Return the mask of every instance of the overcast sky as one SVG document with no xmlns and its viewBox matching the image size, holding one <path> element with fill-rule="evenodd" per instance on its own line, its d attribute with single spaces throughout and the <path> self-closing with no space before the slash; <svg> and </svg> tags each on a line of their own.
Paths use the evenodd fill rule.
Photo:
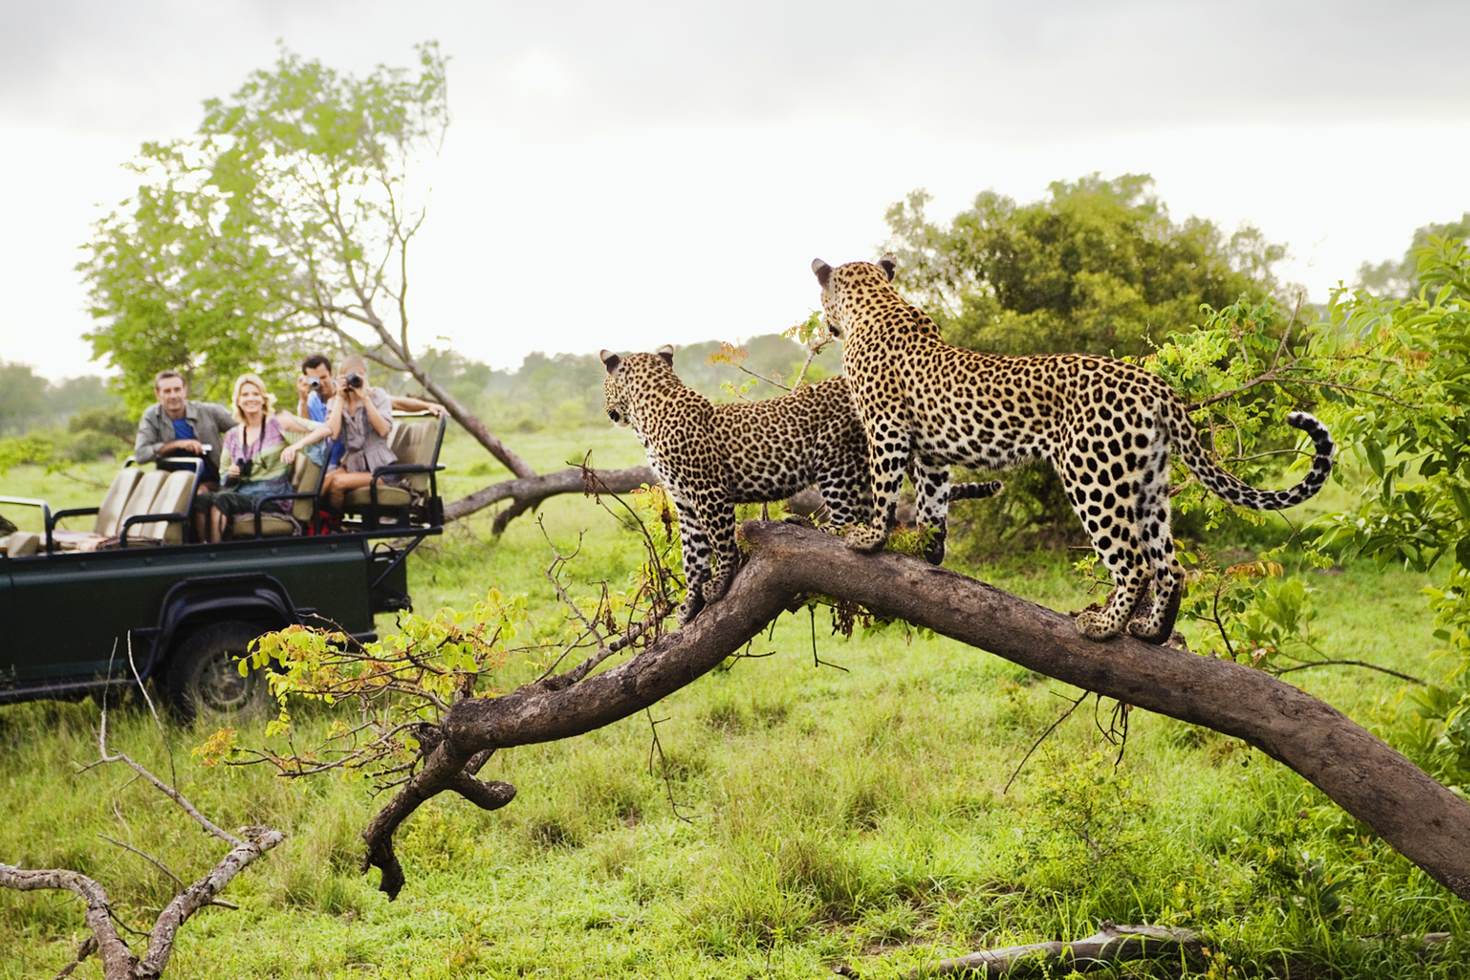
<svg viewBox="0 0 1470 980">
<path fill-rule="evenodd" d="M 349 71 L 413 61 L 412 43 L 436 38 L 450 58 L 451 129 L 434 173 L 431 212 L 414 256 L 416 341 L 444 339 L 469 356 L 511 368 L 530 350 L 589 352 L 716 338 L 733 340 L 784 328 L 818 305 L 809 260 L 870 258 L 885 240 L 884 208 L 917 187 L 932 192 L 931 218 L 949 219 L 983 189 L 1035 200 L 1051 180 L 1147 171 L 1176 220 L 1196 214 L 1231 230 L 1250 223 L 1292 251 L 1281 271 L 1317 299 L 1367 261 L 1399 256 L 1416 227 L 1470 211 L 1470 83 L 1461 46 L 1470 32 L 1470 3 L 988 3 L 666 3 L 418 4 L 363 2 L 1 2 L 6 28 L 0 35 L 0 182 L 8 196 L 0 259 L 11 285 L 0 318 L 0 359 L 30 363 L 50 378 L 99 370 L 81 336 L 91 325 L 75 266 L 92 222 L 133 189 L 124 165 L 143 141 L 187 135 L 200 121 L 202 99 L 230 94 L 251 70 L 272 64 L 276 42 Z"/>
</svg>

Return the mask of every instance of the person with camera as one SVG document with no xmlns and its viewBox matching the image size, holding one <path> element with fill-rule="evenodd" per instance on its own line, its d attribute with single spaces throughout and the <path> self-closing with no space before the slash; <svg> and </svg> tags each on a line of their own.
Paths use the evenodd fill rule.
<svg viewBox="0 0 1470 980">
<path fill-rule="evenodd" d="M 328 437 L 328 428 L 275 409 L 275 398 L 258 375 L 246 373 L 235 380 L 232 397 L 233 414 L 238 423 L 223 436 L 222 461 L 231 461 L 222 475 L 222 489 L 210 495 L 209 541 L 220 542 L 234 515 L 253 512 L 256 501 L 264 497 L 293 493 L 290 478 L 296 455 L 302 450 Z M 276 511 L 289 511 L 289 500 L 269 504 Z"/>
<path fill-rule="evenodd" d="M 326 423 L 329 413 L 329 403 L 337 391 L 337 383 L 333 376 L 331 360 L 324 354 L 315 352 L 304 359 L 296 382 L 298 397 L 297 415 L 319 423 Z M 409 396 L 390 396 L 392 410 L 407 412 L 425 412 L 438 416 L 445 412 L 441 404 Z M 323 465 L 329 470 L 338 466 L 345 450 L 339 440 L 331 440 L 322 458 Z"/>
<path fill-rule="evenodd" d="M 343 374 L 335 383 L 326 425 L 332 437 L 344 445 L 341 466 L 327 473 L 322 492 L 327 507 L 333 514 L 340 515 L 344 509 L 346 495 L 352 490 L 370 486 L 374 469 L 396 462 L 396 456 L 389 446 L 388 440 L 393 428 L 393 399 L 382 389 L 368 385 L 366 360 L 358 355 L 351 355 L 342 361 Z M 381 482 L 396 483 L 398 479 L 390 477 Z"/>
</svg>

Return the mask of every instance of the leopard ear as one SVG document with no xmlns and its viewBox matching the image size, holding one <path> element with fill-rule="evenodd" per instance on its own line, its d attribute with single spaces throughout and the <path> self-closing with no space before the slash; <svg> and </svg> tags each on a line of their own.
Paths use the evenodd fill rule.
<svg viewBox="0 0 1470 980">
<path fill-rule="evenodd" d="M 884 272 L 889 282 L 893 281 L 895 277 L 897 264 L 896 259 L 891 253 L 882 256 L 877 263 Z"/>
<path fill-rule="evenodd" d="M 657 349 L 656 354 L 665 361 L 668 366 L 672 367 L 674 354 L 675 349 L 673 345 L 665 345 Z"/>
<path fill-rule="evenodd" d="M 811 267 L 821 286 L 824 290 L 827 286 L 833 270 L 829 265 L 819 258 L 817 258 L 812 261 Z"/>
<path fill-rule="evenodd" d="M 599 356 L 605 365 L 608 373 L 611 374 L 617 370 L 621 363 L 621 356 L 604 349 L 599 352 Z"/>
</svg>

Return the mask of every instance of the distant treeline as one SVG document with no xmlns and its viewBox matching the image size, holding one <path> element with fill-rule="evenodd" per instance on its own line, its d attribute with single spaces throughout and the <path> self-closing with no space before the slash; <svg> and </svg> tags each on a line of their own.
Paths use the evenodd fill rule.
<svg viewBox="0 0 1470 980">
<path fill-rule="evenodd" d="M 594 422 L 603 417 L 602 382 L 606 370 L 596 354 L 530 354 L 516 371 L 497 370 L 448 350 L 430 350 L 421 360 L 432 376 L 460 400 L 473 407 L 492 431 L 515 433 L 560 428 Z M 736 345 L 743 355 L 725 356 L 727 344 L 712 340 L 677 347 L 674 366 L 682 380 L 713 399 L 729 401 L 738 397 L 767 398 L 782 394 L 779 388 L 758 381 L 750 372 L 789 385 L 807 356 L 807 348 L 779 334 L 760 335 Z M 814 380 L 840 373 L 840 351 L 832 344 L 813 360 L 806 377 Z M 409 394 L 412 388 L 390 381 L 388 386 Z"/>
</svg>

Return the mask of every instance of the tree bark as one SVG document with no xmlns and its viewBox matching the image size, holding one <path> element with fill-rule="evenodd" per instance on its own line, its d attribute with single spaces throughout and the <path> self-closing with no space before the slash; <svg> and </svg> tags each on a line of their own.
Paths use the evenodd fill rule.
<svg viewBox="0 0 1470 980">
<path fill-rule="evenodd" d="M 456 520 L 470 515 L 498 501 L 511 500 L 511 505 L 497 515 L 493 527 L 494 533 L 500 534 L 511 519 L 537 506 L 548 497 L 559 494 L 577 492 L 600 492 L 625 493 L 642 485 L 658 483 L 657 477 L 648 466 L 614 470 L 585 470 L 575 467 L 544 474 L 534 474 L 493 484 L 448 504 L 445 509 L 445 520 Z"/>
<path fill-rule="evenodd" d="M 383 889 L 392 895 L 402 883 L 392 851 L 392 831 L 424 800 L 453 786 L 476 753 L 578 735 L 626 717 L 697 679 L 762 631 L 778 613 L 804 594 L 823 594 L 857 602 L 882 615 L 907 620 L 1075 686 L 1242 739 L 1293 769 L 1456 895 L 1470 901 L 1470 807 L 1383 742 L 1328 705 L 1254 668 L 1121 637 L 1102 644 L 1081 637 L 1070 618 L 950 571 L 896 554 L 861 555 L 829 535 L 787 524 L 748 521 L 740 530 L 751 554 L 724 599 L 707 607 L 688 626 L 665 636 L 615 668 L 558 689 L 555 676 L 494 699 L 469 699 L 454 704 L 441 726 L 445 737 L 428 756 L 424 767 L 364 831 L 369 864 L 384 868 Z"/>
</svg>

